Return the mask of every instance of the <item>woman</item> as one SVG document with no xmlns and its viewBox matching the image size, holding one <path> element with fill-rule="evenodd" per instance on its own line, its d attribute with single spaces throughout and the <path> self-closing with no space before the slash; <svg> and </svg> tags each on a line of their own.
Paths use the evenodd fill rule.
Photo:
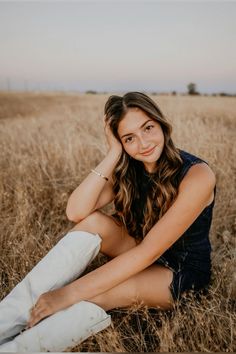
<svg viewBox="0 0 236 354">
<path fill-rule="evenodd" d="M 96 250 L 89 260 L 85 256 L 83 270 L 99 251 L 112 258 L 109 262 L 74 281 L 82 271 L 76 273 L 69 281 L 67 276 L 63 284 L 55 284 L 50 289 L 50 284 L 38 291 L 39 297 L 34 303 L 25 333 L 40 325 L 59 312 L 79 304 L 93 304 L 105 311 L 118 307 L 129 307 L 137 301 L 151 307 L 157 307 L 164 310 L 171 309 L 184 292 L 191 290 L 198 291 L 205 288 L 209 285 L 211 273 L 211 248 L 209 237 L 213 208 L 215 200 L 216 182 L 214 173 L 205 161 L 187 152 L 176 148 L 171 138 L 172 128 L 154 101 L 142 92 L 129 92 L 122 96 L 111 95 L 105 105 L 104 116 L 104 128 L 109 148 L 106 156 L 88 175 L 73 192 L 68 201 L 66 212 L 69 219 L 77 224 L 71 231 L 74 237 L 77 232 L 76 242 L 81 241 L 81 234 L 85 238 L 79 247 L 85 247 L 85 241 L 96 236 Z M 116 209 L 110 217 L 99 209 L 113 201 Z"/>
</svg>

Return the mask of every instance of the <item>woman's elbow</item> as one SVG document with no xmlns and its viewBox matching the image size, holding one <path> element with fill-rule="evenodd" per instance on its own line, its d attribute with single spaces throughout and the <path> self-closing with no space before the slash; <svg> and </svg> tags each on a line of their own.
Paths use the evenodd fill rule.
<svg viewBox="0 0 236 354">
<path fill-rule="evenodd" d="M 79 213 L 75 214 L 74 210 L 73 210 L 67 206 L 66 209 L 66 215 L 69 221 L 71 221 L 75 223 L 81 222 L 80 221 L 84 218 L 79 215 L 77 214 Z"/>
</svg>

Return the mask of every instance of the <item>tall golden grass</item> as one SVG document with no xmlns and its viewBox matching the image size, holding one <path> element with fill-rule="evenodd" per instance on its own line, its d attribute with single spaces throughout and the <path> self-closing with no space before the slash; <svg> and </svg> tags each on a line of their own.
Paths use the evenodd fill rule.
<svg viewBox="0 0 236 354">
<path fill-rule="evenodd" d="M 1 212 L 0 216 L 1 284 L 1 299 L 10 291 L 57 242 L 74 224 L 67 220 L 65 209 L 68 198 L 71 193 L 85 177 L 105 156 L 107 148 L 103 132 L 102 118 L 104 105 L 109 95 L 64 94 L 4 93 L 0 93 L 0 184 Z M 199 156 L 208 161 L 217 178 L 217 192 L 210 238 L 213 250 L 212 255 L 213 273 L 208 294 L 195 298 L 191 292 L 177 303 L 175 310 L 165 312 L 158 309 L 138 305 L 128 309 L 114 309 L 110 311 L 112 318 L 112 326 L 89 338 L 71 351 L 106 352 L 141 352 L 182 352 L 189 351 L 230 352 L 235 351 L 235 297 L 236 293 L 235 258 L 236 205 L 235 192 L 236 161 L 235 124 L 236 99 L 231 97 L 194 97 L 178 96 L 151 96 L 173 124 L 173 137 L 177 146 Z M 88 272 L 107 261 L 107 256 L 100 254 L 86 270 Z M 109 212 L 112 204 L 104 209 Z"/>
</svg>

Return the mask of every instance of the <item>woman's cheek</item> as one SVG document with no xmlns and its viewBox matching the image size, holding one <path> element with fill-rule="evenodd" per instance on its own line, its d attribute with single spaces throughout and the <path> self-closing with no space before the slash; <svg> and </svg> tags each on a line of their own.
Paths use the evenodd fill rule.
<svg viewBox="0 0 236 354">
<path fill-rule="evenodd" d="M 124 146 L 123 144 L 123 149 L 125 150 L 128 155 L 132 155 L 132 148 L 128 147 L 130 146 Z"/>
<path fill-rule="evenodd" d="M 132 156 L 134 157 L 137 153 L 137 150 L 135 146 L 133 146 L 129 148 L 129 152 L 128 153 Z"/>
<path fill-rule="evenodd" d="M 130 149 L 126 147 L 123 149 L 127 152 L 126 153 L 130 155 Z"/>
<path fill-rule="evenodd" d="M 126 150 L 126 147 L 124 143 L 124 142 L 121 141 L 122 146 L 123 150 L 127 151 Z"/>
</svg>

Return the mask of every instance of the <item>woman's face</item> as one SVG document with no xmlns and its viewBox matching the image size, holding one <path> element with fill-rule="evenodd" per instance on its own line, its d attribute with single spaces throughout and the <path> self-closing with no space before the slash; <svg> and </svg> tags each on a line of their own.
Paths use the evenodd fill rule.
<svg viewBox="0 0 236 354">
<path fill-rule="evenodd" d="M 164 135 L 160 124 L 154 120 L 147 116 L 145 112 L 138 108 L 130 108 L 124 117 L 119 124 L 118 129 L 118 133 L 124 149 L 131 157 L 135 159 L 143 162 L 145 169 L 149 172 L 153 172 L 156 166 L 156 162 L 159 158 L 163 150 L 164 144 Z"/>
</svg>

